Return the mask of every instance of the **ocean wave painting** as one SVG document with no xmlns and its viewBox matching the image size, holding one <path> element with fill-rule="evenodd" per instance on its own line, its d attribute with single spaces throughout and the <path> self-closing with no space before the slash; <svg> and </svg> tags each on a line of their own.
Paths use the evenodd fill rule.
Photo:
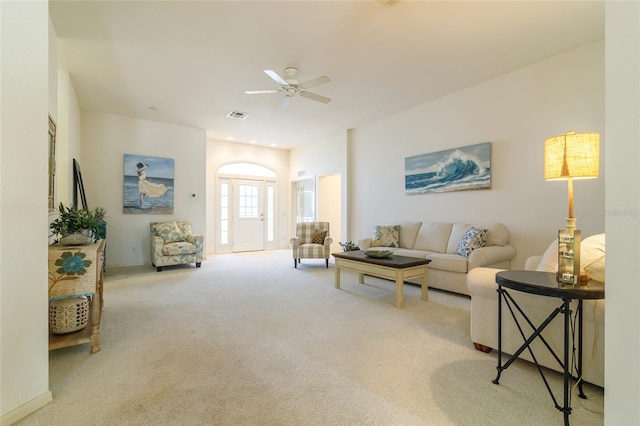
<svg viewBox="0 0 640 426">
<path fill-rule="evenodd" d="M 491 146 L 490 142 L 405 158 L 405 190 L 408 195 L 436 192 L 443 192 L 467 190 L 491 189 L 491 169 L 490 165 L 491 151 Z"/>
</svg>

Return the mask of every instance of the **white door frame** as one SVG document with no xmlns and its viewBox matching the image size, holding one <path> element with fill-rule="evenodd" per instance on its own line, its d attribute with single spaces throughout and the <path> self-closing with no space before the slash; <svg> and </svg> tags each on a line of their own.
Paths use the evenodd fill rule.
<svg viewBox="0 0 640 426">
<path fill-rule="evenodd" d="M 278 227 L 277 219 L 279 214 L 277 210 L 278 206 L 277 181 L 276 177 L 270 177 L 237 174 L 219 173 L 216 180 L 216 223 L 215 227 L 216 231 L 216 253 L 234 252 L 234 218 L 235 214 L 234 197 L 234 181 L 258 181 L 263 184 L 262 211 L 264 215 L 263 249 L 277 249 L 276 231 Z M 256 165 L 262 168 L 265 166 Z"/>
</svg>

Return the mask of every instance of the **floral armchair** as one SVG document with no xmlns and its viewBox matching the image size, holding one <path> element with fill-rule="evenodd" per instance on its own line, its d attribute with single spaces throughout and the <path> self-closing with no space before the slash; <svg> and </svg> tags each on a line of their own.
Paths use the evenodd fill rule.
<svg viewBox="0 0 640 426">
<path fill-rule="evenodd" d="M 182 221 L 174 222 L 153 222 L 150 224 L 151 263 L 156 267 L 158 272 L 162 272 L 163 266 L 178 265 L 182 264 L 195 263 L 196 267 L 200 267 L 203 257 L 204 244 L 203 243 L 203 236 L 192 234 L 190 222 Z"/>
<path fill-rule="evenodd" d="M 296 237 L 291 238 L 290 242 L 293 248 L 294 267 L 297 268 L 297 264 L 303 258 L 325 259 L 327 269 L 329 264 L 330 252 L 330 247 L 333 240 L 329 234 L 329 222 L 304 222 L 296 224 Z"/>
</svg>

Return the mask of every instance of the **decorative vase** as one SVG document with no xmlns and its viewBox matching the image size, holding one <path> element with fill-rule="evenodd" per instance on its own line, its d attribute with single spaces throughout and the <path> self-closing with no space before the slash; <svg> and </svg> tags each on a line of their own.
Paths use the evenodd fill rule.
<svg viewBox="0 0 640 426">
<path fill-rule="evenodd" d="M 93 238 L 93 232 L 86 229 L 81 231 L 61 237 L 59 241 L 61 245 L 69 246 L 80 245 L 86 245 L 90 244 L 94 241 Z"/>
</svg>

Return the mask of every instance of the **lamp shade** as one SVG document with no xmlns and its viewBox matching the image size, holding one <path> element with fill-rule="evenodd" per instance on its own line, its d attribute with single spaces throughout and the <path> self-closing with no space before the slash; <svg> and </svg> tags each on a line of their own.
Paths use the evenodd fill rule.
<svg viewBox="0 0 640 426">
<path fill-rule="evenodd" d="M 600 135 L 597 133 L 580 133 L 570 132 L 565 134 L 547 139 L 545 142 L 544 173 L 545 180 L 559 180 L 589 178 L 595 178 L 599 176 L 599 147 Z"/>
</svg>

